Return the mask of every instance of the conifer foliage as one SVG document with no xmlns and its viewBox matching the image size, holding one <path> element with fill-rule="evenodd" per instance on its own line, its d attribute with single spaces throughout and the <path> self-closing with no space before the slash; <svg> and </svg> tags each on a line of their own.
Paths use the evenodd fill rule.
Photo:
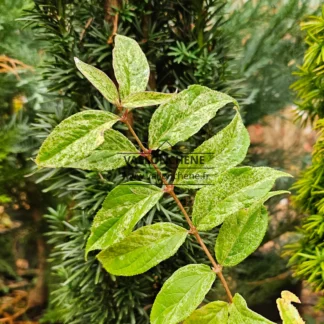
<svg viewBox="0 0 324 324">
<path fill-rule="evenodd" d="M 297 230 L 301 234 L 301 238 L 297 243 L 287 246 L 290 257 L 290 263 L 296 276 L 307 280 L 314 288 L 317 291 L 323 290 L 324 286 L 323 279 L 324 273 L 323 266 L 324 244 L 323 246 L 324 230 L 324 216 L 323 193 L 324 178 L 323 173 L 324 167 L 323 163 L 324 127 L 323 113 L 324 101 L 324 88 L 323 90 L 324 79 L 324 10 L 323 6 L 321 16 L 311 16 L 306 21 L 301 24 L 302 29 L 306 31 L 307 35 L 305 41 L 308 47 L 305 53 L 303 64 L 296 73 L 298 80 L 292 85 L 292 89 L 297 92 L 298 120 L 304 123 L 308 121 L 316 123 L 315 128 L 318 132 L 318 138 L 314 147 L 312 155 L 312 163 L 302 176 L 294 186 L 297 192 L 294 198 L 296 204 L 305 215 L 301 225 Z"/>
</svg>

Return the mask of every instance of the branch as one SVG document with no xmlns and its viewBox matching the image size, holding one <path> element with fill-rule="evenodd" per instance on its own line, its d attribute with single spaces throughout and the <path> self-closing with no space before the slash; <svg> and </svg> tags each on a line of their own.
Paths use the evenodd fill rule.
<svg viewBox="0 0 324 324">
<path fill-rule="evenodd" d="M 179 199 L 174 191 L 174 186 L 168 182 L 157 165 L 153 161 L 151 154 L 151 150 L 147 149 L 143 144 L 132 127 L 128 119 L 128 111 L 127 108 L 123 115 L 120 120 L 120 121 L 125 123 L 141 149 L 142 150 L 141 155 L 145 157 L 150 163 L 153 166 L 163 183 L 166 187 L 164 191 L 170 194 L 180 209 L 184 216 L 190 228 L 189 233 L 195 236 L 196 239 L 212 264 L 212 269 L 216 274 L 220 280 L 226 292 L 229 301 L 231 304 L 233 298 L 231 292 L 227 283 L 222 273 L 222 266 L 217 263 L 208 249 L 190 218 L 183 205 Z"/>
</svg>

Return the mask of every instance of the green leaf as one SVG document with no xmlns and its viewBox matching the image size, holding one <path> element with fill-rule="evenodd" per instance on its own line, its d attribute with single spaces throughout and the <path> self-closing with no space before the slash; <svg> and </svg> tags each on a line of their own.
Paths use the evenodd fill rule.
<svg viewBox="0 0 324 324">
<path fill-rule="evenodd" d="M 117 88 L 113 82 L 105 73 L 98 69 L 94 67 L 83 62 L 75 57 L 75 62 L 77 67 L 82 74 L 91 82 L 94 87 L 98 89 L 103 96 L 110 102 L 116 105 L 120 104 L 119 103 L 119 96 Z"/>
<path fill-rule="evenodd" d="M 285 191 L 275 191 L 269 193 L 262 199 L 247 209 L 242 209 L 226 218 L 217 238 L 215 247 L 216 257 L 219 263 L 224 266 L 232 266 L 236 265 L 242 261 L 259 247 L 266 232 L 268 224 L 268 214 L 266 208 L 261 205 L 269 198 L 279 194 L 288 193 Z"/>
<path fill-rule="evenodd" d="M 166 281 L 155 299 L 150 316 L 151 324 L 176 324 L 188 317 L 199 305 L 203 300 L 205 296 L 210 289 L 215 279 L 216 275 L 208 266 L 201 264 L 192 264 L 179 269 Z"/>
<path fill-rule="evenodd" d="M 209 184 L 215 181 L 216 177 L 225 171 L 230 169 L 243 161 L 246 155 L 250 142 L 248 133 L 243 123 L 239 113 L 238 112 L 230 124 L 217 134 L 195 149 L 193 153 L 183 157 L 181 162 L 178 167 L 175 177 L 174 185 L 190 188 L 200 188 L 204 184 Z"/>
<path fill-rule="evenodd" d="M 122 100 L 122 105 L 123 107 L 131 109 L 131 108 L 144 107 L 163 104 L 164 103 L 171 99 L 175 94 L 144 91 L 146 92 L 142 92 L 134 93 L 128 96 Z"/>
<path fill-rule="evenodd" d="M 276 323 L 270 321 L 258 314 L 254 312 L 248 308 L 246 302 L 242 296 L 237 293 L 234 297 L 233 299 L 233 303 L 229 305 L 229 317 L 228 324 L 274 324 Z"/>
<path fill-rule="evenodd" d="M 184 324 L 227 324 L 228 320 L 228 304 L 225 302 L 220 301 L 216 301 L 210 303 L 203 307 L 193 312 L 190 317 L 186 320 L 185 320 Z"/>
<path fill-rule="evenodd" d="M 146 226 L 139 229 L 132 233 L 123 240 L 109 247 L 105 250 L 99 253 L 98 258 L 108 272 L 115 275 L 122 276 L 131 276 L 143 273 L 155 266 L 164 260 L 174 255 L 185 240 L 188 234 L 187 230 L 171 223 L 157 223 L 157 224 Z"/>
<path fill-rule="evenodd" d="M 134 181 L 132 182 L 124 183 L 114 188 L 107 196 L 101 208 L 94 218 L 91 229 L 91 235 L 87 241 L 86 250 L 86 256 L 90 250 L 105 249 L 111 245 L 123 239 L 130 233 L 136 224 L 158 201 L 162 197 L 163 193 L 161 189 L 149 184 Z"/>
<path fill-rule="evenodd" d="M 234 99 L 227 95 L 199 85 L 191 85 L 188 89 L 183 91 L 158 108 L 153 115 L 149 127 L 149 148 L 154 149 L 160 148 L 164 149 L 188 138 L 199 131 L 207 122 L 215 116 L 217 111 L 229 103 L 233 103 L 237 106 L 237 103 Z"/>
<path fill-rule="evenodd" d="M 137 156 L 138 151 L 134 145 L 123 135 L 119 132 L 114 130 L 109 130 L 104 133 L 104 142 L 98 148 L 91 152 L 89 156 L 79 161 L 73 163 L 67 166 L 67 167 L 83 169 L 88 170 L 103 171 L 107 171 L 119 168 L 125 166 L 129 162 L 135 157 Z"/>
<path fill-rule="evenodd" d="M 300 316 L 296 307 L 291 304 L 291 302 L 300 303 L 300 301 L 298 297 L 292 293 L 288 291 L 282 291 L 281 296 L 283 297 L 277 299 L 277 304 L 283 324 L 306 324 Z"/>
<path fill-rule="evenodd" d="M 207 186 L 198 191 L 193 208 L 193 212 L 192 216 L 194 225 L 200 230 L 209 230 L 219 225 L 229 216 L 243 208 L 247 208 L 253 203 L 265 196 L 269 192 L 277 178 L 282 177 L 291 176 L 286 173 L 265 167 L 259 167 L 255 168 L 249 167 L 242 167 L 238 168 L 234 168 L 226 172 L 219 176 L 212 186 Z"/>
<path fill-rule="evenodd" d="M 119 120 L 118 116 L 108 112 L 93 110 L 88 110 L 73 115 L 60 123 L 52 132 L 43 143 L 36 158 L 36 163 L 40 166 L 56 168 L 59 167 L 66 167 L 89 156 L 91 152 L 101 145 L 104 141 L 104 132 L 109 129 Z"/>
<path fill-rule="evenodd" d="M 145 55 L 136 41 L 130 38 L 116 34 L 115 41 L 115 46 L 113 52 L 113 66 L 116 78 L 119 85 L 119 91 L 121 99 L 122 99 L 133 93 L 145 91 L 147 85 L 150 71 L 148 62 Z"/>
</svg>

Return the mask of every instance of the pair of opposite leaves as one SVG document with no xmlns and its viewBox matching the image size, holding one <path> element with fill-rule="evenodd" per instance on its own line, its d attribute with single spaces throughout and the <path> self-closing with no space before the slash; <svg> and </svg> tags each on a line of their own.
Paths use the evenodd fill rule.
<svg viewBox="0 0 324 324">
<path fill-rule="evenodd" d="M 236 103 L 234 99 L 224 94 L 196 85 L 191 87 L 170 99 L 170 95 L 144 91 L 147 84 L 149 70 L 146 59 L 136 42 L 126 37 L 117 36 L 114 52 L 114 67 L 116 78 L 119 84 L 119 93 L 111 80 L 102 72 L 76 59 L 79 69 L 109 101 L 119 106 L 130 108 L 158 104 L 168 99 L 166 103 L 157 109 L 152 118 L 149 129 L 150 149 L 163 148 L 166 140 L 172 145 L 193 135 L 216 114 L 217 110 L 230 102 Z M 162 195 L 161 190 L 153 186 L 139 187 L 142 183 L 129 183 L 114 189 L 108 196 L 102 208 L 96 216 L 87 246 L 87 251 L 112 246 L 98 255 L 108 271 L 122 275 L 131 275 L 143 272 L 175 253 L 188 234 L 184 229 L 173 224 L 162 223 L 144 227 L 130 234 L 135 225 L 157 202 Z M 224 172 L 239 163 L 244 159 L 249 142 L 248 136 L 238 113 L 232 123 L 222 131 L 196 149 L 192 154 L 202 154 L 208 150 L 207 165 L 208 169 L 213 169 L 210 179 L 215 180 L 222 172 L 225 178 L 219 182 L 223 187 L 220 193 L 217 185 L 202 189 L 197 195 L 196 214 L 194 209 L 193 220 L 199 229 L 207 230 L 222 223 L 227 218 L 233 221 L 224 224 L 223 239 L 232 231 L 233 223 L 238 229 L 233 241 L 237 242 L 226 251 L 219 249 L 223 255 L 217 257 L 224 260 L 223 265 L 237 264 L 243 256 L 234 255 L 234 261 L 227 258 L 234 250 L 238 251 L 247 242 L 250 225 L 258 226 L 259 215 L 263 215 L 262 220 L 267 220 L 267 214 L 259 208 L 265 199 L 261 199 L 271 188 L 275 179 L 285 174 L 266 168 L 259 168 L 256 172 L 264 175 L 257 177 L 238 194 L 237 192 L 228 193 L 229 188 L 233 189 L 237 176 L 257 169 L 239 168 Z M 119 117 L 108 112 L 86 111 L 75 115 L 62 122 L 45 141 L 37 158 L 38 165 L 53 167 L 73 167 L 100 170 L 109 170 L 122 166 L 120 154 L 134 153 L 138 152 L 129 140 L 120 133 L 110 129 Z M 142 254 L 144 244 L 146 249 L 150 246 L 149 260 L 128 266 Z M 238 213 L 240 208 L 246 207 L 258 198 L 262 201 L 243 215 Z M 176 316 L 170 323 L 179 320 L 179 314 L 184 318 L 182 314 L 174 310 L 184 303 L 182 297 L 182 302 L 174 306 L 172 313 Z M 206 290 L 198 288 L 196 301 L 205 295 L 210 287 L 204 283 Z M 216 194 L 220 197 L 215 211 L 210 204 Z M 194 180 L 177 185 L 200 187 Z M 210 274 L 214 275 L 206 265 L 192 265 L 187 267 L 207 267 Z M 217 247 L 222 247 L 221 231 Z M 165 300 L 165 289 L 163 288 L 160 297 Z M 227 186 L 223 186 L 227 176 L 230 180 Z M 158 304 L 158 300 L 152 311 L 153 317 Z M 219 219 L 212 219 L 215 212 Z M 190 304 L 195 305 L 192 312 L 200 302 Z M 196 268 L 193 275 L 199 275 Z M 178 271 L 189 270 L 185 267 Z M 134 60 L 134 54 L 140 58 Z M 177 272 L 170 279 L 175 279 Z M 184 168 L 187 173 L 193 172 Z M 236 223 L 241 221 L 241 227 Z"/>
</svg>

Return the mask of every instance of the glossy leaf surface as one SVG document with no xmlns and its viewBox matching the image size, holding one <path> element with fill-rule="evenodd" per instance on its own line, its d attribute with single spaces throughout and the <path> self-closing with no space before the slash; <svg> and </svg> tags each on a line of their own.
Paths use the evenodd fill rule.
<svg viewBox="0 0 324 324">
<path fill-rule="evenodd" d="M 187 156 L 182 156 L 182 160 L 178 167 L 175 177 L 174 185 L 192 189 L 202 187 L 203 185 L 213 183 L 218 176 L 225 171 L 234 167 L 243 161 L 246 155 L 250 142 L 249 135 L 238 112 L 231 123 L 221 131 L 211 138 L 206 141 Z"/>
<path fill-rule="evenodd" d="M 161 189 L 149 184 L 134 181 L 134 182 L 123 183 L 115 188 L 109 193 L 102 206 L 102 207 L 94 218 L 91 229 L 91 235 L 87 241 L 86 250 L 86 254 L 90 251 L 100 249 L 106 249 L 111 245 L 123 239 L 132 232 L 132 230 L 136 224 L 157 202 L 162 197 L 163 193 Z"/>
<path fill-rule="evenodd" d="M 75 62 L 77 67 L 82 74 L 91 82 L 94 87 L 98 89 L 103 96 L 110 102 L 117 105 L 119 101 L 119 96 L 117 88 L 113 82 L 105 73 L 98 69 L 93 66 L 87 64 L 83 62 L 77 58 L 75 58 Z"/>
<path fill-rule="evenodd" d="M 277 178 L 281 177 L 290 176 L 286 173 L 265 167 L 251 168 L 253 167 L 242 167 L 232 169 L 224 173 L 215 181 L 213 186 L 206 186 L 197 192 L 193 210 L 193 224 L 200 230 L 209 230 L 219 225 L 229 216 L 243 208 L 247 208 L 252 204 L 265 196 L 269 192 Z"/>
<path fill-rule="evenodd" d="M 62 121 L 52 132 L 43 143 L 36 158 L 36 163 L 40 166 L 56 168 L 61 167 L 67 167 L 87 157 L 104 142 L 104 132 L 109 129 L 119 120 L 118 116 L 108 112 L 93 110 L 87 110 L 73 115 L 70 117 Z"/>
<path fill-rule="evenodd" d="M 229 319 L 228 324 L 275 324 L 275 323 L 254 312 L 248 308 L 246 302 L 242 296 L 237 293 L 234 297 L 233 299 L 233 303 L 229 305 Z"/>
<path fill-rule="evenodd" d="M 144 91 L 146 92 L 140 92 L 134 93 L 128 96 L 122 100 L 122 106 L 130 109 L 140 107 L 144 107 L 158 105 L 162 104 L 166 102 L 171 99 L 174 95 L 175 94 Z"/>
<path fill-rule="evenodd" d="M 275 191 L 269 193 L 261 200 L 249 208 L 240 210 L 226 218 L 221 228 L 216 241 L 215 250 L 217 261 L 224 266 L 234 266 L 241 262 L 258 248 L 262 241 L 266 232 L 268 225 L 268 214 L 266 209 L 262 204 L 269 198 L 279 194 L 288 193 L 285 191 Z"/>
<path fill-rule="evenodd" d="M 113 65 L 115 76 L 119 85 L 120 98 L 123 99 L 131 94 L 144 91 L 147 85 L 150 71 L 148 62 L 145 55 L 136 41 L 128 37 L 120 35 L 116 35 L 115 40 L 115 46 L 113 50 Z"/>
<path fill-rule="evenodd" d="M 194 311 L 188 319 L 184 321 L 184 324 L 227 324 L 228 320 L 228 305 L 226 302 L 220 301 L 216 301 L 208 304 Z"/>
<path fill-rule="evenodd" d="M 165 149 L 179 142 L 187 139 L 191 136 L 196 133 L 211 119 L 215 116 L 217 111 L 229 103 L 237 104 L 234 99 L 227 95 L 199 85 L 193 85 L 175 96 L 166 103 L 160 106 L 153 114 L 149 127 L 149 147 L 152 149 L 160 148 Z"/>
<path fill-rule="evenodd" d="M 183 243 L 188 235 L 188 231 L 182 227 L 169 223 L 158 223 L 151 225 L 145 226 L 133 232 L 123 240 L 109 247 L 98 255 L 99 260 L 107 271 L 112 274 L 122 276 L 133 276 L 145 272 L 176 253 L 179 248 Z"/>
<path fill-rule="evenodd" d="M 192 264 L 181 268 L 174 273 L 164 284 L 154 302 L 151 313 L 151 324 L 176 324 L 187 318 L 199 305 L 203 300 L 205 296 L 210 289 L 215 279 L 215 274 L 208 265 L 198 264 Z"/>
</svg>

